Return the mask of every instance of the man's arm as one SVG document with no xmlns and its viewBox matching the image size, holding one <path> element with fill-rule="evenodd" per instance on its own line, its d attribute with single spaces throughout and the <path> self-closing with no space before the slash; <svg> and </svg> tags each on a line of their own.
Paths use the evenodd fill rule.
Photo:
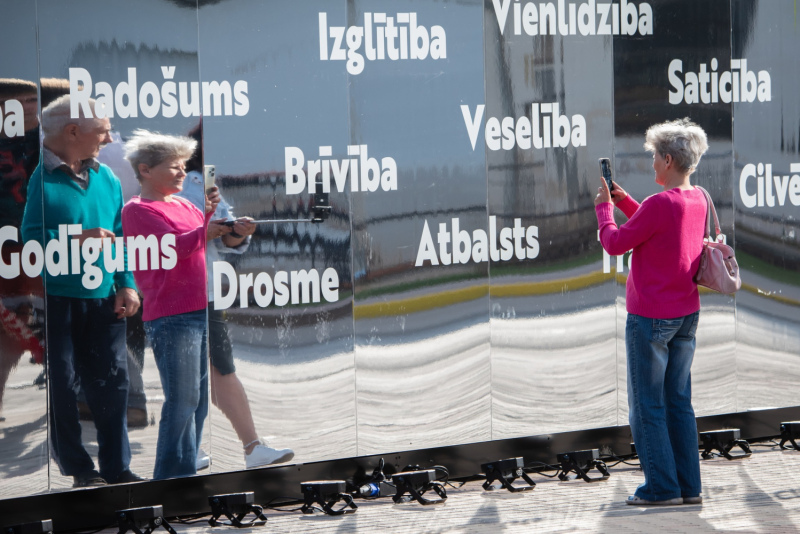
<svg viewBox="0 0 800 534">
<path fill-rule="evenodd" d="M 119 180 L 109 171 L 110 178 L 113 180 L 112 188 L 114 192 L 114 197 L 113 201 L 116 206 L 112 231 L 105 231 L 116 236 L 124 236 L 122 221 L 123 198 L 121 186 Z M 119 291 L 124 288 L 131 289 L 131 292 L 136 299 L 136 309 L 138 309 L 138 297 L 135 290 L 136 288 L 133 273 L 128 270 L 127 251 L 127 247 L 124 247 L 124 261 L 125 269 L 114 273 L 114 279 L 117 289 L 117 305 L 120 300 L 120 295 Z M 115 312 L 117 307 L 115 304 Z"/>
<path fill-rule="evenodd" d="M 42 171 L 41 165 L 36 168 L 29 181 L 27 195 L 26 204 L 23 216 L 21 232 L 23 241 L 29 241 L 33 240 L 37 241 L 44 247 L 45 243 L 56 236 L 56 232 L 51 232 L 53 235 L 44 236 L 44 224 L 42 206 L 43 199 L 42 192 Z"/>
</svg>

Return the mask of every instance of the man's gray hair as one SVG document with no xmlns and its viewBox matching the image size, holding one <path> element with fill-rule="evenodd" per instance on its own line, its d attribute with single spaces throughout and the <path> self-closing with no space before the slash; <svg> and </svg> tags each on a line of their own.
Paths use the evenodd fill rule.
<svg viewBox="0 0 800 534">
<path fill-rule="evenodd" d="M 178 158 L 184 160 L 188 160 L 194 152 L 198 142 L 188 137 L 167 135 L 142 129 L 136 129 L 125 144 L 125 157 L 131 164 L 138 180 L 142 181 L 139 171 L 139 165 L 144 164 L 149 167 L 153 167 L 167 160 Z"/>
<path fill-rule="evenodd" d="M 95 118 L 86 116 L 83 111 L 83 107 L 79 105 L 79 118 L 71 118 L 71 112 L 70 95 L 62 95 L 45 107 L 42 111 L 42 128 L 45 138 L 58 136 L 68 124 L 77 124 L 82 131 L 86 131 L 97 126 L 102 119 Z M 93 99 L 89 99 L 89 103 L 93 112 L 96 114 L 96 101 Z"/>
<path fill-rule="evenodd" d="M 708 150 L 708 146 L 706 134 L 702 128 L 688 118 L 684 118 L 654 125 L 647 129 L 644 147 L 648 152 L 657 153 L 663 157 L 670 154 L 678 170 L 690 173 L 695 170 L 703 154 Z"/>
</svg>

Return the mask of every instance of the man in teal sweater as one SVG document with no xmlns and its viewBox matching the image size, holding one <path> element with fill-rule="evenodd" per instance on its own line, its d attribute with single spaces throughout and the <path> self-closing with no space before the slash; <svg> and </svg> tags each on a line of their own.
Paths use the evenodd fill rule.
<svg viewBox="0 0 800 534">
<path fill-rule="evenodd" d="M 107 271 L 103 253 L 93 263 L 86 258 L 104 242 L 106 247 L 122 236 L 121 209 L 123 205 L 120 182 L 108 167 L 97 162 L 96 158 L 102 145 L 110 142 L 108 118 L 86 117 L 82 108 L 78 118 L 71 118 L 69 94 L 51 102 L 42 112 L 44 139 L 41 162 L 30 179 L 22 229 L 23 240 L 38 240 L 46 249 L 61 250 L 56 255 L 46 251 L 45 287 L 47 311 L 47 350 L 49 377 L 51 451 L 63 475 L 74 477 L 74 488 L 143 480 L 129 470 L 131 456 L 126 421 L 128 386 L 127 356 L 125 340 L 126 318 L 136 313 L 140 305 L 132 275 L 125 265 L 115 272 Z M 84 389 L 97 431 L 99 473 L 82 443 L 76 394 L 80 386 Z M 95 101 L 89 104 L 96 114 Z M 114 246 L 115 256 L 122 252 Z"/>
</svg>

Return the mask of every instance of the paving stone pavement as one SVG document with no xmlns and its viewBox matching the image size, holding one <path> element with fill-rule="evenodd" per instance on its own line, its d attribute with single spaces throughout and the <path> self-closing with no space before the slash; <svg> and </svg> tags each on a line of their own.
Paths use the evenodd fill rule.
<svg viewBox="0 0 800 534">
<path fill-rule="evenodd" d="M 480 481 L 472 481 L 459 488 L 448 488 L 446 504 L 424 507 L 414 502 L 395 505 L 390 498 L 356 501 L 359 507 L 356 513 L 343 516 L 304 515 L 297 511 L 267 510 L 268 522 L 266 526 L 235 530 L 239 532 L 340 534 L 347 533 L 464 533 L 515 532 L 684 533 L 710 532 L 763 533 L 800 533 L 800 452 L 783 450 L 765 445 L 755 445 L 752 457 L 738 460 L 713 459 L 701 462 L 704 493 L 704 504 L 660 507 L 637 507 L 626 505 L 624 501 L 644 479 L 637 467 L 619 464 L 611 468 L 611 476 L 607 481 L 587 483 L 580 480 L 565 482 L 533 474 L 538 486 L 532 491 L 514 494 L 504 491 L 485 492 Z M 225 527 L 211 528 L 205 520 L 189 525 L 170 520 L 178 534 L 235 532 Z"/>
</svg>

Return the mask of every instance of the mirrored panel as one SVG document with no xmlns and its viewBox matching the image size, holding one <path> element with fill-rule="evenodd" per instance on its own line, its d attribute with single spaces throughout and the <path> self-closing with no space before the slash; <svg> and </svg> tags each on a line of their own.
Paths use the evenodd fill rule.
<svg viewBox="0 0 800 534">
<path fill-rule="evenodd" d="M 233 229 L 244 238 L 210 245 L 210 336 L 212 391 L 212 430 L 213 470 L 235 470 L 288 461 L 305 462 L 357 455 L 351 260 L 351 187 L 358 159 L 349 153 L 347 79 L 343 61 L 321 61 L 319 27 L 324 13 L 331 27 L 345 23 L 344 2 L 214 1 L 201 3 L 199 18 L 201 76 L 204 84 L 230 83 L 234 99 L 234 112 L 203 116 L 204 162 L 215 167 L 218 187 L 233 210 L 226 218 L 248 217 L 260 221 L 249 228 L 241 223 Z M 319 215 L 322 222 L 308 222 Z M 320 210 L 329 204 L 330 213 Z"/>
<path fill-rule="evenodd" d="M 796 5 L 791 0 L 775 1 L 732 1 L 733 58 L 740 60 L 739 76 L 743 83 L 738 102 L 734 102 L 734 166 L 731 183 L 736 217 L 736 253 L 742 273 L 743 287 L 737 295 L 737 411 L 796 405 L 795 391 L 800 368 L 800 221 L 800 101 L 797 97 L 797 88 L 800 84 L 800 36 L 796 23 Z"/>
<path fill-rule="evenodd" d="M 44 304 L 41 271 L 20 233 L 26 202 L 41 205 L 41 194 L 28 200 L 28 182 L 39 161 L 40 149 L 38 111 L 38 62 L 36 44 L 36 3 L 19 0 L 3 3 L 4 19 L 15 23 L 3 25 L 0 41 L 4 53 L 0 55 L 0 203 L 0 231 L 2 235 L 2 263 L 0 275 L 0 499 L 43 492 L 47 489 L 47 432 L 44 354 Z"/>
<path fill-rule="evenodd" d="M 720 18 L 729 19 L 728 1 L 721 0 L 714 2 L 665 1 L 652 3 L 654 32 L 646 41 L 628 38 L 614 39 L 615 156 L 618 161 L 616 179 L 631 196 L 639 201 L 663 190 L 654 180 L 653 156 L 643 148 L 645 132 L 650 125 L 687 116 L 702 127 L 708 136 L 709 148 L 690 181 L 706 188 L 712 196 L 725 234 L 731 239 L 733 234 L 732 200 L 729 179 L 731 172 L 731 105 L 719 96 L 717 89 L 711 92 L 708 85 L 709 70 L 727 70 L 730 63 L 730 36 Z M 732 297 L 701 290 L 701 312 L 696 335 L 697 345 L 692 368 L 692 395 L 695 412 L 698 416 L 734 411 L 736 370 L 734 354 L 734 301 Z M 627 423 L 626 347 L 622 342 L 618 348 L 619 373 L 620 423 Z M 618 309 L 618 338 L 624 341 L 626 308 L 624 283 L 629 269 L 629 254 L 617 262 L 621 269 Z M 698 72 L 704 85 L 697 87 Z"/>
<path fill-rule="evenodd" d="M 329 20 L 327 44 L 333 45 L 335 32 L 346 26 L 348 35 L 363 28 L 364 39 L 357 51 L 364 57 L 360 66 L 338 61 L 339 68 L 349 74 L 350 142 L 359 152 L 359 172 L 351 174 L 352 198 L 356 355 L 359 455 L 487 440 L 491 438 L 488 273 L 485 163 L 481 145 L 473 149 L 461 105 L 472 110 L 483 103 L 483 56 L 482 41 L 483 7 L 480 2 L 348 1 L 346 17 Z"/>
<path fill-rule="evenodd" d="M 487 150 L 488 202 L 493 238 L 498 240 L 491 265 L 493 412 L 493 437 L 504 438 L 616 425 L 615 289 L 610 264 L 597 239 L 597 223 L 593 203 L 599 179 L 598 157 L 612 157 L 613 121 L 612 38 L 589 26 L 595 14 L 582 23 L 567 15 L 577 6 L 525 2 L 503 11 L 503 3 L 485 1 L 486 109 L 484 127 L 478 142 Z"/>
<path fill-rule="evenodd" d="M 52 489 L 134 481 L 140 477 L 166 478 L 194 473 L 206 413 L 208 388 L 204 340 L 206 307 L 204 253 L 206 230 L 202 211 L 176 198 L 184 184 L 186 162 L 194 153 L 194 141 L 154 135 L 184 136 L 198 126 L 201 114 L 219 113 L 220 104 L 198 80 L 196 3 L 153 0 L 135 3 L 86 0 L 68 3 L 46 0 L 38 2 L 41 84 L 50 94 L 43 113 L 45 156 L 38 184 L 43 196 L 43 209 L 25 215 L 33 230 L 42 232 L 56 263 L 47 266 L 48 344 Z M 127 150 L 133 164 L 125 160 Z"/>
</svg>

